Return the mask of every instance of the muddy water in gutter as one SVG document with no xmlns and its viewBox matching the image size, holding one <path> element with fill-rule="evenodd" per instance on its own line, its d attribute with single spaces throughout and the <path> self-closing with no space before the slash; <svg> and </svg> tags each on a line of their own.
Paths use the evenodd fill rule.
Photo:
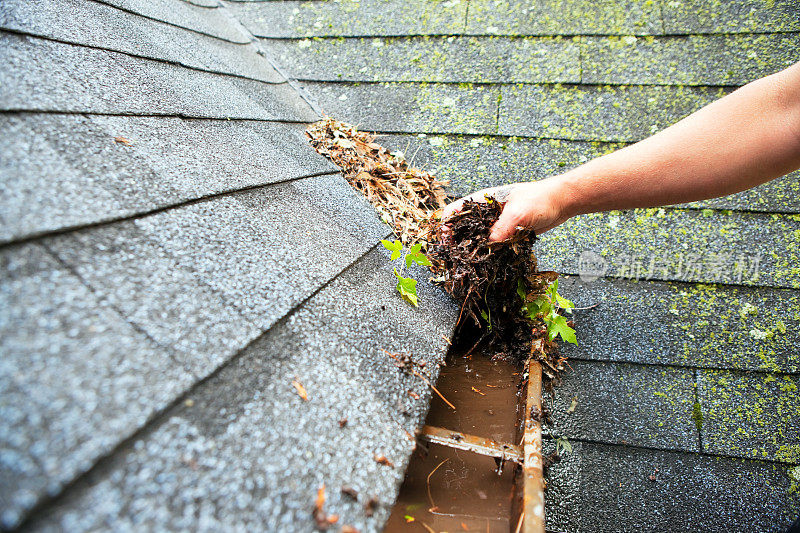
<svg viewBox="0 0 800 533">
<path fill-rule="evenodd" d="M 498 475 L 498 465 L 494 458 L 435 444 L 420 443 L 412 456 L 399 496 L 384 532 L 473 531 L 506 533 L 515 529 L 519 512 L 520 493 L 516 481 L 518 474 L 515 464 L 507 461 Z M 471 345 L 453 347 L 447 357 L 447 366 L 443 366 L 437 387 L 456 408 L 455 412 L 435 395 L 425 424 L 478 436 L 488 437 L 500 443 L 519 444 L 521 439 L 519 394 L 520 366 L 501 360 L 492 360 L 492 354 L 480 348 L 465 356 Z"/>
</svg>

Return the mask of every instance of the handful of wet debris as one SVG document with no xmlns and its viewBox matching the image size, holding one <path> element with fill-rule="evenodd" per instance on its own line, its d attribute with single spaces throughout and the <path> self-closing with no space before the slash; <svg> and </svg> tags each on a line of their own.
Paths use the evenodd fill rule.
<svg viewBox="0 0 800 533">
<path fill-rule="evenodd" d="M 540 319 L 532 320 L 521 312 L 523 305 L 545 294 L 548 287 L 558 276 L 553 272 L 539 272 L 530 247 L 536 236 L 530 231 L 520 230 L 509 240 L 493 243 L 488 242 L 489 230 L 502 213 L 503 203 L 490 198 L 485 202 L 465 202 L 462 209 L 443 224 L 440 218 L 441 209 L 448 203 L 443 186 L 449 182 L 438 180 L 431 174 L 410 166 L 402 154 L 389 151 L 377 143 L 374 136 L 358 130 L 352 125 L 326 118 L 308 127 L 306 133 L 314 148 L 341 168 L 348 182 L 366 196 L 404 244 L 410 246 L 421 243 L 423 251 L 432 263 L 433 281 L 438 282 L 458 300 L 463 300 L 458 327 L 473 324 L 482 330 L 481 341 L 488 339 L 499 352 L 523 361 L 533 353 L 544 363 L 545 372 L 551 377 L 556 377 L 564 360 L 559 356 L 557 344 L 548 337 L 546 324 Z"/>
<path fill-rule="evenodd" d="M 524 361 L 534 351 L 543 363 L 547 376 L 556 377 L 564 360 L 559 356 L 557 344 L 549 339 L 546 326 L 541 320 L 532 320 L 521 312 L 523 305 L 545 294 L 550 284 L 557 279 L 557 272 L 538 272 L 536 258 L 530 248 L 536 237 L 531 230 L 520 229 L 508 240 L 497 242 L 489 242 L 490 229 L 502 214 L 503 204 L 488 196 L 485 202 L 465 201 L 461 209 L 444 222 L 440 221 L 434 225 L 433 242 L 428 249 L 428 255 L 433 264 L 432 270 L 440 276 L 436 278 L 450 294 L 463 302 L 459 320 L 459 328 L 471 323 L 484 331 L 480 340 L 488 339 L 494 346 L 494 352 Z"/>
</svg>

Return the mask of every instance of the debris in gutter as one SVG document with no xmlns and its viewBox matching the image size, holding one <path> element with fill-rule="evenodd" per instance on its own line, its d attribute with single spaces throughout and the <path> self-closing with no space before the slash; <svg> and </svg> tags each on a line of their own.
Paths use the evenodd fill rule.
<svg viewBox="0 0 800 533">
<path fill-rule="evenodd" d="M 415 375 L 424 381 L 446 404 L 454 410 L 456 410 L 455 406 L 444 397 L 441 393 L 432 383 L 428 377 L 421 372 L 425 365 L 424 362 L 418 363 L 413 360 L 410 355 L 402 353 L 394 353 L 382 350 L 386 355 L 395 360 L 395 365 L 400 369 L 409 374 Z M 419 370 L 415 369 L 415 365 Z"/>
<path fill-rule="evenodd" d="M 124 145 L 125 146 L 132 146 L 132 142 L 128 139 L 124 137 L 120 136 L 115 136 L 114 139 L 115 143 Z"/>
<path fill-rule="evenodd" d="M 439 181 L 430 173 L 411 167 L 401 154 L 393 153 L 375 142 L 375 136 L 358 130 L 352 125 L 327 118 L 308 127 L 306 133 L 316 151 L 329 159 L 341 168 L 347 181 L 367 198 L 379 212 L 383 220 L 393 227 L 395 233 L 406 246 L 422 240 L 426 232 L 425 223 L 433 213 L 446 206 L 446 194 L 443 188 L 450 181 Z"/>
<path fill-rule="evenodd" d="M 441 221 L 441 209 L 446 205 L 445 184 L 430 174 L 411 167 L 401 154 L 389 151 L 375 142 L 375 137 L 344 123 L 326 118 L 305 130 L 313 147 L 340 167 L 349 183 L 364 194 L 394 231 L 399 240 L 383 245 L 392 250 L 392 260 L 400 257 L 404 246 L 424 254 L 434 275 L 431 281 L 440 284 L 462 304 L 456 328 L 475 326 L 483 333 L 468 354 L 486 340 L 497 355 L 523 363 L 528 371 L 520 386 L 528 389 L 524 423 L 525 520 L 519 519 L 526 531 L 544 531 L 544 521 L 541 440 L 541 427 L 547 416 L 541 404 L 542 384 L 550 388 L 558 384 L 566 359 L 560 353 L 555 339 L 560 335 L 564 341 L 576 343 L 572 322 L 563 315 L 575 305 L 557 293 L 558 273 L 539 271 L 530 246 L 537 237 L 532 231 L 521 228 L 508 240 L 489 243 L 490 229 L 499 218 L 504 206 L 501 198 L 486 197 L 484 202 L 465 201 L 460 210 L 445 221 Z M 456 407 L 446 399 L 409 355 L 384 351 L 402 372 L 419 377 L 454 411 Z M 571 447 L 567 439 L 556 439 L 557 453 L 568 452 Z M 568 413 L 573 413 L 578 403 L 575 397 Z M 486 396 L 479 388 L 472 387 L 474 393 Z M 451 439 L 450 444 L 458 443 L 460 439 Z M 499 469 L 506 458 L 500 457 Z M 439 467 L 441 463 L 429 475 L 428 480 Z"/>
</svg>

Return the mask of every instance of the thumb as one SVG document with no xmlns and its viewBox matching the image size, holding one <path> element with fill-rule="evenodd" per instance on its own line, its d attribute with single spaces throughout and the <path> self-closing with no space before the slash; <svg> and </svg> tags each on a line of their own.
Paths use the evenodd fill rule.
<svg viewBox="0 0 800 533">
<path fill-rule="evenodd" d="M 509 209 L 504 209 L 496 223 L 492 226 L 489 237 L 489 242 L 495 242 L 505 240 L 511 237 L 516 231 L 518 224 L 517 218 Z"/>
</svg>

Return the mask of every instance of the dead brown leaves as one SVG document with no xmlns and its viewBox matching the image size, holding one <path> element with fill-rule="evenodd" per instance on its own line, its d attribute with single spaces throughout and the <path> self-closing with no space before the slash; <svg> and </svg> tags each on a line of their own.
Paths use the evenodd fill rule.
<svg viewBox="0 0 800 533">
<path fill-rule="evenodd" d="M 348 182 L 366 196 L 380 214 L 383 220 L 392 226 L 395 233 L 406 246 L 427 239 L 428 224 L 437 212 L 446 205 L 446 195 L 443 188 L 448 182 L 438 180 L 430 173 L 409 166 L 408 162 L 399 154 L 394 155 L 385 148 L 375 142 L 375 137 L 365 132 L 358 131 L 353 125 L 326 118 L 310 126 L 305 132 L 316 151 L 329 159 L 342 169 Z"/>
</svg>

